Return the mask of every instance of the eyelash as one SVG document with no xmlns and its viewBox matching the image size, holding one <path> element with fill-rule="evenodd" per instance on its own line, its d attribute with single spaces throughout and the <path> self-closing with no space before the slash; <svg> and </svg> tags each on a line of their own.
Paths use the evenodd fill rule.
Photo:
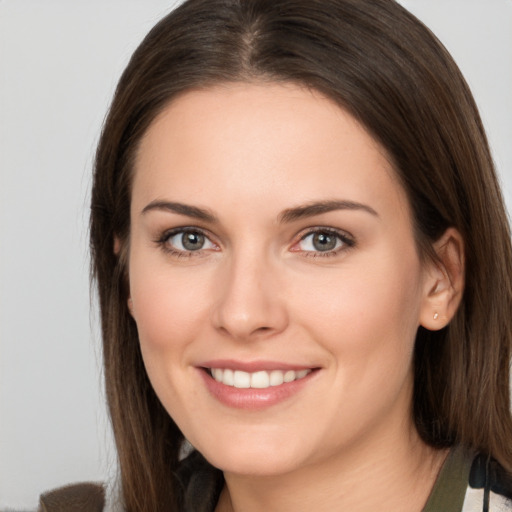
<svg viewBox="0 0 512 512">
<path fill-rule="evenodd" d="M 331 228 L 323 227 L 319 227 L 310 229 L 300 237 L 299 241 L 294 244 L 295 246 L 307 239 L 309 237 L 320 234 L 324 234 L 328 236 L 335 237 L 341 244 L 341 246 L 327 251 L 312 250 L 310 251 L 303 251 L 297 250 L 297 252 L 303 252 L 304 256 L 307 257 L 318 258 L 335 256 L 352 248 L 355 246 L 355 241 L 352 236 L 345 232 Z"/>
<path fill-rule="evenodd" d="M 199 249 L 195 251 L 191 250 L 186 250 L 176 249 L 169 245 L 169 240 L 175 236 L 181 234 L 182 236 L 187 233 L 201 235 L 213 245 L 215 245 L 210 239 L 209 235 L 201 229 L 192 227 L 187 227 L 185 228 L 178 228 L 166 231 L 157 239 L 155 241 L 158 246 L 166 253 L 178 258 L 188 258 L 201 256 L 203 249 Z"/>
<path fill-rule="evenodd" d="M 310 257 L 314 258 L 335 256 L 354 247 L 356 243 L 353 237 L 345 232 L 331 228 L 321 227 L 311 228 L 301 236 L 299 240 L 293 244 L 292 248 L 292 252 L 302 252 L 305 257 Z M 193 250 L 186 250 L 176 249 L 169 245 L 169 240 L 173 237 L 181 234 L 182 236 L 187 233 L 201 235 L 214 246 L 217 246 L 211 240 L 209 235 L 200 228 L 188 227 L 184 228 L 178 228 L 166 231 L 159 237 L 154 242 L 166 253 L 178 258 L 184 258 L 199 257 L 203 255 L 203 249 Z M 328 236 L 334 236 L 341 244 L 341 246 L 327 251 L 293 249 L 296 246 L 308 238 L 318 234 L 324 234 Z"/>
</svg>

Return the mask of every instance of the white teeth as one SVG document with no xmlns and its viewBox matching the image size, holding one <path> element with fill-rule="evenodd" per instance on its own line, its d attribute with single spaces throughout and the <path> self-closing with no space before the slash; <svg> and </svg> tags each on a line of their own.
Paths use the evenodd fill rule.
<svg viewBox="0 0 512 512">
<path fill-rule="evenodd" d="M 259 371 L 251 373 L 238 370 L 234 371 L 230 369 L 212 368 L 211 371 L 212 376 L 216 381 L 228 386 L 239 388 L 252 388 L 263 389 L 279 385 L 301 379 L 311 373 L 311 369 L 304 369 L 296 371 L 290 370 L 286 371 L 274 370 L 270 372 L 264 371 Z"/>
<path fill-rule="evenodd" d="M 270 385 L 270 379 L 269 374 L 265 371 L 260 371 L 251 374 L 251 388 L 268 388 Z"/>
<path fill-rule="evenodd" d="M 273 386 L 281 385 L 284 381 L 284 376 L 282 371 L 277 370 L 270 372 L 270 385 Z"/>
<path fill-rule="evenodd" d="M 284 382 L 287 383 L 291 382 L 291 381 L 295 380 L 296 376 L 296 372 L 292 371 L 294 370 L 290 370 L 285 373 L 284 374 Z"/>
<path fill-rule="evenodd" d="M 233 370 L 229 369 L 224 369 L 223 372 L 223 376 L 221 380 L 220 381 L 230 386 L 234 386 L 234 374 Z"/>
<path fill-rule="evenodd" d="M 251 374 L 248 373 L 243 371 L 237 371 L 234 371 L 234 387 L 239 388 L 250 388 L 251 378 Z"/>
<path fill-rule="evenodd" d="M 296 372 L 296 378 L 299 379 L 300 379 L 306 376 L 309 372 L 309 370 L 305 369 L 301 370 Z"/>
</svg>

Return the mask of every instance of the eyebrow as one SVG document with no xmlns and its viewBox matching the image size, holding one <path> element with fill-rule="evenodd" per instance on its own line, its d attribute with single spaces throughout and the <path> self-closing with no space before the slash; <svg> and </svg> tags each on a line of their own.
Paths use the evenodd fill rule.
<svg viewBox="0 0 512 512">
<path fill-rule="evenodd" d="M 285 223 L 292 222 L 301 219 L 337 210 L 358 210 L 366 212 L 374 216 L 379 217 L 378 213 L 374 209 L 367 205 L 361 203 L 345 200 L 329 200 L 325 201 L 320 201 L 284 210 L 278 217 L 280 223 Z"/>
<path fill-rule="evenodd" d="M 287 223 L 325 213 L 338 210 L 358 210 L 366 212 L 374 216 L 379 217 L 378 213 L 374 209 L 367 205 L 361 203 L 345 200 L 329 200 L 314 202 L 284 210 L 278 217 L 278 223 Z M 217 223 L 218 219 L 212 212 L 206 209 L 177 202 L 156 200 L 151 202 L 141 211 L 142 215 L 154 210 L 161 211 L 168 211 L 200 220 L 211 223 Z"/>
<path fill-rule="evenodd" d="M 216 216 L 211 212 L 209 210 L 177 202 L 173 202 L 156 200 L 151 202 L 143 209 L 141 213 L 144 214 L 150 211 L 156 210 L 161 211 L 168 211 L 200 220 L 211 223 L 215 223 L 218 221 Z"/>
</svg>

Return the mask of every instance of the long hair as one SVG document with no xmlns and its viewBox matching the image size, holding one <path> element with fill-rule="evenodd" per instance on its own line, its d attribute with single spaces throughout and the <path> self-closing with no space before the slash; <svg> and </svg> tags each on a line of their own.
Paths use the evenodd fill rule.
<svg viewBox="0 0 512 512">
<path fill-rule="evenodd" d="M 91 206 L 92 274 L 97 283 L 101 312 L 107 396 L 119 459 L 124 500 L 127 511 L 179 510 L 179 489 L 175 476 L 183 436 L 158 400 L 150 384 L 141 357 L 136 327 L 127 309 L 127 251 L 130 234 L 130 200 L 134 158 L 140 139 L 156 116 L 180 93 L 225 82 L 292 82 L 320 91 L 354 116 L 387 151 L 412 207 L 416 243 L 423 258 L 434 257 L 432 245 L 450 225 L 462 234 L 465 250 L 466 282 L 462 303 L 449 326 L 434 333 L 419 327 L 415 346 L 413 415 L 423 441 L 438 448 L 459 443 L 495 457 L 507 470 L 512 470 L 512 427 L 509 396 L 509 367 L 512 332 L 512 254 L 508 221 L 484 131 L 474 100 L 458 68 L 442 45 L 423 24 L 393 0 L 188 0 L 159 22 L 136 50 L 120 80 L 97 148 Z M 114 251 L 114 238 L 121 241 L 121 252 Z"/>
</svg>

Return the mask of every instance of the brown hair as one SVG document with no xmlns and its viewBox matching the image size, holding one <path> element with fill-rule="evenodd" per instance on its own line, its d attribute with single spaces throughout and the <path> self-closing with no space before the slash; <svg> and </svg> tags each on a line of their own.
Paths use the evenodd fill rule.
<svg viewBox="0 0 512 512">
<path fill-rule="evenodd" d="M 432 244 L 451 225 L 461 233 L 465 244 L 466 282 L 462 303 L 449 327 L 435 332 L 418 329 L 415 358 L 414 418 L 420 435 L 428 444 L 439 447 L 459 443 L 490 454 L 512 471 L 512 427 L 509 404 L 509 367 L 512 332 L 512 256 L 509 227 L 484 130 L 473 99 L 461 73 L 443 46 L 423 24 L 392 0 L 189 0 L 159 22 L 138 47 L 120 80 L 97 150 L 92 196 L 91 237 L 93 272 L 99 291 L 103 336 L 107 395 L 119 458 L 126 511 L 179 510 L 179 494 L 175 477 L 183 437 L 155 395 L 143 366 L 135 324 L 127 311 L 127 247 L 129 243 L 131 182 L 134 157 L 142 135 L 168 102 L 184 91 L 230 81 L 294 82 L 322 92 L 356 117 L 387 150 L 409 198 L 415 222 L 415 234 L 422 256 L 432 256 Z M 114 254 L 114 236 L 122 242 L 121 254 Z"/>
</svg>

